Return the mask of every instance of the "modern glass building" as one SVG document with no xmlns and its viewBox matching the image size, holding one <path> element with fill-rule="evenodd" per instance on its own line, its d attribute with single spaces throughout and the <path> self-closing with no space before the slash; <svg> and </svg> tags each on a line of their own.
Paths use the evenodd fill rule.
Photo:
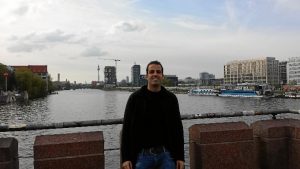
<svg viewBox="0 0 300 169">
<path fill-rule="evenodd" d="M 140 65 L 136 65 L 136 64 L 132 66 L 131 69 L 131 80 L 132 86 L 140 86 L 140 82 L 139 84 L 140 78 L 140 73 L 141 69 Z"/>
<path fill-rule="evenodd" d="M 291 59 L 290 57 L 287 63 L 287 79 L 288 83 L 297 83 L 295 84 L 300 85 L 300 57 L 292 57 Z"/>
</svg>

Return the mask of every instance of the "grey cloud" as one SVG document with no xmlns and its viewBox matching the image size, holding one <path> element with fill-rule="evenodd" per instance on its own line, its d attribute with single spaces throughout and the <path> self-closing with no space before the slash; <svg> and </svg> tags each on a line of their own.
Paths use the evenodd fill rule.
<svg viewBox="0 0 300 169">
<path fill-rule="evenodd" d="M 27 5 L 23 5 L 21 6 L 12 12 L 15 14 L 20 16 L 24 15 L 29 11 L 29 7 Z"/>
<path fill-rule="evenodd" d="M 57 43 L 61 43 L 76 44 L 84 42 L 86 40 L 83 38 L 78 38 L 76 35 L 72 34 L 68 34 L 60 30 L 54 30 L 56 31 L 41 33 L 35 33 L 37 32 L 26 34 L 28 35 L 20 36 L 13 35 L 8 39 L 11 43 L 11 45 L 6 49 L 11 52 L 31 52 L 35 50 L 41 50 L 46 48 L 47 46 L 52 45 Z"/>
<path fill-rule="evenodd" d="M 104 56 L 108 54 L 107 52 L 103 51 L 97 47 L 91 47 L 89 48 L 88 48 L 83 51 L 81 55 L 87 57 L 93 57 Z"/>
<path fill-rule="evenodd" d="M 59 30 L 56 30 L 56 31 L 45 34 L 43 39 L 46 41 L 51 42 L 63 42 L 71 40 L 75 35 L 73 34 L 66 34 L 63 32 Z"/>
<path fill-rule="evenodd" d="M 8 50 L 9 51 L 14 53 L 23 52 L 31 52 L 35 50 L 41 50 L 45 48 L 47 48 L 43 45 L 32 44 L 24 43 L 17 43 L 15 44 L 14 44 L 7 48 Z"/>
<path fill-rule="evenodd" d="M 26 35 L 23 37 L 18 38 L 22 40 L 27 40 L 35 42 L 44 43 L 62 42 L 69 42 L 71 43 L 75 36 L 74 34 L 67 34 L 60 30 L 54 30 L 56 31 L 41 33 L 39 34 L 35 33 L 31 33 L 27 35 Z"/>
<path fill-rule="evenodd" d="M 128 32 L 141 31 L 145 29 L 145 26 L 143 24 L 135 22 L 122 22 L 118 23 L 115 27 L 115 29 L 120 30 L 126 32 Z"/>
</svg>

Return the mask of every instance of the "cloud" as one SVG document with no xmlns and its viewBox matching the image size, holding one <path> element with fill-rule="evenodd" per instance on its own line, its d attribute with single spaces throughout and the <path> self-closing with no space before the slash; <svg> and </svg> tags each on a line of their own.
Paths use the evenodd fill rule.
<svg viewBox="0 0 300 169">
<path fill-rule="evenodd" d="M 173 18 L 171 22 L 179 26 L 193 30 L 209 30 L 222 29 L 225 28 L 221 25 L 222 26 L 218 26 L 211 24 L 206 23 L 202 21 L 201 20 L 191 16 L 185 15 L 184 16 L 180 16 L 175 18 Z"/>
<path fill-rule="evenodd" d="M 9 51 L 14 53 L 23 52 L 31 52 L 35 50 L 41 50 L 46 48 L 47 47 L 43 45 L 33 44 L 21 42 L 19 43 L 17 43 L 12 45 L 7 48 L 8 50 Z"/>
<path fill-rule="evenodd" d="M 112 28 L 110 29 L 108 33 L 110 34 L 114 34 L 118 32 L 138 32 L 142 31 L 147 28 L 146 27 L 143 23 L 134 21 L 122 21 L 112 26 Z"/>
<path fill-rule="evenodd" d="M 8 39 L 11 43 L 7 49 L 11 52 L 31 52 L 37 50 L 41 50 L 47 48 L 47 46 L 59 43 L 71 43 L 69 44 L 76 43 L 81 43 L 85 40 L 79 39 L 75 36 L 77 35 L 72 34 L 68 34 L 60 30 L 55 30 L 55 31 L 40 33 L 35 33 L 37 32 L 27 34 L 27 35 L 22 36 L 18 36 L 14 35 L 12 36 Z"/>
<path fill-rule="evenodd" d="M 57 31 L 46 33 L 46 34 L 41 36 L 41 39 L 44 40 L 46 41 L 44 42 L 67 42 L 73 38 L 74 36 L 74 34 L 66 34 L 63 32 L 59 30 L 55 30 Z"/>
<path fill-rule="evenodd" d="M 272 1 L 275 2 L 275 9 L 282 9 L 286 11 L 288 11 L 299 12 L 300 8 L 300 1 L 298 0 L 276 0 Z"/>
<path fill-rule="evenodd" d="M 28 5 L 23 5 L 21 6 L 12 12 L 16 15 L 22 16 L 25 15 L 29 10 L 29 9 Z"/>
<path fill-rule="evenodd" d="M 82 54 L 80 55 L 87 57 L 95 57 L 104 56 L 108 54 L 107 52 L 103 51 L 97 47 L 91 47 L 86 49 L 82 52 Z"/>
</svg>

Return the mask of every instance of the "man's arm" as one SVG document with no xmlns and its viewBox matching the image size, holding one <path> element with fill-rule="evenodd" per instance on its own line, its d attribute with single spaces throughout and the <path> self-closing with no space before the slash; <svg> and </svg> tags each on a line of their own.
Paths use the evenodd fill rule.
<svg viewBox="0 0 300 169">
<path fill-rule="evenodd" d="M 133 100 L 134 100 L 132 95 L 130 95 L 127 102 L 124 115 L 122 130 L 121 139 L 121 154 L 122 162 L 131 161 L 132 159 L 132 151 L 133 149 L 131 140 L 133 139 L 132 132 L 132 126 L 131 128 L 132 122 L 132 117 L 133 105 Z"/>
<path fill-rule="evenodd" d="M 183 127 L 180 112 L 178 100 L 176 96 L 175 95 L 174 105 L 175 123 L 175 135 L 176 141 L 175 145 L 176 153 L 176 157 L 175 157 L 177 161 L 184 161 L 184 140 Z"/>
</svg>

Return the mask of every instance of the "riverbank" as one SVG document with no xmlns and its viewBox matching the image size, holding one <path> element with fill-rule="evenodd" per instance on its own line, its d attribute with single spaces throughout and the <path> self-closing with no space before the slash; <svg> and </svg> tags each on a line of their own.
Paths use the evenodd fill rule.
<svg viewBox="0 0 300 169">
<path fill-rule="evenodd" d="M 172 92 L 176 94 L 188 94 L 188 93 L 190 89 L 190 87 L 164 87 L 167 89 Z M 133 92 L 141 88 L 142 87 L 115 87 L 113 88 L 101 88 L 101 90 L 107 91 L 111 91 L 115 90 L 120 91 L 126 91 Z"/>
<path fill-rule="evenodd" d="M 21 93 L 19 93 L 15 91 L 9 91 L 5 92 L 1 91 L 0 98 L 0 104 L 4 104 L 13 103 L 19 101 L 21 102 L 28 101 L 29 98 L 28 95 L 27 91 L 25 91 Z"/>
</svg>

